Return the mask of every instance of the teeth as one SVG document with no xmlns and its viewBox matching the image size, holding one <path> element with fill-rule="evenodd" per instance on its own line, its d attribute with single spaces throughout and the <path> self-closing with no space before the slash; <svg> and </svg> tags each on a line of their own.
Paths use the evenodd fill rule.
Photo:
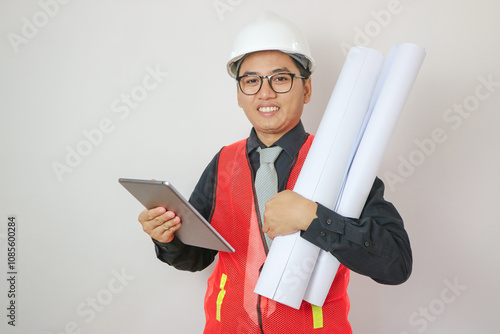
<svg viewBox="0 0 500 334">
<path fill-rule="evenodd" d="M 262 107 L 258 109 L 259 111 L 264 112 L 270 112 L 279 110 L 279 107 Z"/>
</svg>

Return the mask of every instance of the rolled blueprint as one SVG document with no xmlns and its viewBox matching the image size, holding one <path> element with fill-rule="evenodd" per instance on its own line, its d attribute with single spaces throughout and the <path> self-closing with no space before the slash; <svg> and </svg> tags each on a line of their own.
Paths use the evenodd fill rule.
<svg viewBox="0 0 500 334">
<path fill-rule="evenodd" d="M 425 56 L 425 51 L 416 45 L 404 44 L 392 48 L 384 63 L 383 56 L 376 51 L 367 48 L 355 47 L 349 53 L 319 127 L 315 138 L 294 189 L 298 193 L 305 197 L 320 203 L 344 216 L 358 218 L 369 194 L 390 136 Z M 329 253 L 322 251 L 296 234 L 275 238 L 256 286 L 254 292 L 284 304 L 298 309 L 303 299 L 315 305 L 322 306 L 337 272 L 339 261 Z"/>
<path fill-rule="evenodd" d="M 406 43 L 397 47 L 394 58 L 388 57 L 391 63 L 381 91 L 376 104 L 362 138 L 351 166 L 343 189 L 337 204 L 336 212 L 344 216 L 353 217 L 358 217 L 361 213 L 378 171 L 386 148 L 400 114 L 402 110 L 425 57 L 425 50 L 417 45 Z"/>
<path fill-rule="evenodd" d="M 309 199 L 320 203 L 333 210 L 343 183 L 344 174 L 350 163 L 352 149 L 356 142 L 371 101 L 384 60 L 383 55 L 377 51 L 367 48 L 355 47 L 349 53 L 320 124 L 316 135 L 293 191 Z M 318 256 L 320 249 L 302 238 L 299 233 L 275 238 L 254 291 L 259 294 L 294 308 L 298 309 L 302 301 Z M 337 263 L 334 272 L 339 268 Z"/>
<path fill-rule="evenodd" d="M 388 55 L 373 97 L 372 110 L 368 121 L 358 144 L 355 149 L 355 154 L 348 172 L 334 210 L 345 217 L 359 218 L 374 181 L 382 160 L 386 148 L 400 113 L 403 108 L 423 61 L 425 54 L 424 49 L 413 44 L 406 43 L 392 48 Z M 322 306 L 335 276 L 339 261 L 329 252 L 321 251 L 303 299 L 315 305 Z"/>
</svg>

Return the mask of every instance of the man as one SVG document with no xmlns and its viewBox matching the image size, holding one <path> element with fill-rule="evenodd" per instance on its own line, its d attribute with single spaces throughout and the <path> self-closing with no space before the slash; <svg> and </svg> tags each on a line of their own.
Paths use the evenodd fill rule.
<svg viewBox="0 0 500 334">
<path fill-rule="evenodd" d="M 235 249 L 235 253 L 220 252 L 218 262 L 209 280 L 205 299 L 206 333 L 352 333 L 347 319 L 349 308 L 347 289 L 350 269 L 384 284 L 399 284 L 407 280 L 411 272 L 412 262 L 410 243 L 401 218 L 393 206 L 383 199 L 384 185 L 377 177 L 359 220 L 343 217 L 320 204 L 311 201 L 292 191 L 313 138 L 306 133 L 300 120 L 304 106 L 310 101 L 312 90 L 310 75 L 315 67 L 307 43 L 293 24 L 271 13 L 265 13 L 242 30 L 236 40 L 233 54 L 228 66 L 229 74 L 236 78 L 238 103 L 253 126 L 249 138 L 225 147 L 216 155 L 201 177 L 190 199 L 193 205 Z M 323 307 L 316 307 L 304 301 L 298 310 L 257 295 L 253 291 L 268 250 L 270 239 L 301 230 L 301 236 L 321 248 L 332 253 L 341 263 Z M 153 238 L 158 258 L 180 270 L 198 271 L 205 268 L 212 263 L 218 252 L 184 244 L 174 236 L 182 223 L 176 214 L 162 207 L 141 212 L 139 219 L 145 232 Z M 259 179 L 259 170 L 266 163 L 259 158 L 272 150 L 277 156 L 274 165 L 277 175 L 278 193 L 265 203 L 261 203 Z"/>
</svg>

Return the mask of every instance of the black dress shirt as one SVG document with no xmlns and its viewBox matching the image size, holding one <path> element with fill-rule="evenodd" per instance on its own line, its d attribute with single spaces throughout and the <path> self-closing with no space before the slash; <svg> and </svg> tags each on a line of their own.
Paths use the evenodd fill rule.
<svg viewBox="0 0 500 334">
<path fill-rule="evenodd" d="M 359 219 L 344 217 L 320 204 L 316 213 L 318 218 L 314 219 L 306 231 L 302 231 L 301 236 L 322 249 L 331 253 L 345 266 L 360 274 L 368 276 L 382 284 L 399 284 L 407 280 L 410 275 L 412 267 L 412 257 L 409 239 L 404 227 L 402 219 L 392 204 L 383 199 L 384 185 L 380 179 L 376 178 Z M 217 251 L 186 245 L 177 238 L 169 243 L 161 243 L 155 240 L 157 258 L 181 270 L 197 271 L 205 268 L 212 263 Z M 277 173 L 279 191 L 285 190 L 290 172 L 301 148 L 308 136 L 301 122 L 274 144 L 284 148 L 275 163 Z M 219 152 L 206 168 L 190 198 L 191 204 L 210 222 L 214 202 Z M 247 149 L 253 174 L 259 167 L 258 147 L 266 147 L 259 139 L 253 128 L 247 142 Z"/>
</svg>

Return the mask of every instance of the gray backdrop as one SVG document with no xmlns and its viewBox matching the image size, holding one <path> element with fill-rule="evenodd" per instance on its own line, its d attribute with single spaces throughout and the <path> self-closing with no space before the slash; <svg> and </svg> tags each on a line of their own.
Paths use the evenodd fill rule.
<svg viewBox="0 0 500 334">
<path fill-rule="evenodd" d="M 396 205 L 405 220 L 414 252 L 414 271 L 408 282 L 400 286 L 384 286 L 353 273 L 349 291 L 352 304 L 350 318 L 355 333 L 386 334 L 441 333 L 497 333 L 499 322 L 499 247 L 496 242 L 500 231 L 497 204 L 500 194 L 499 118 L 500 88 L 499 1 L 428 0 L 276 1 L 211 0 L 192 2 L 148 0 L 142 1 L 1 0 L 0 4 L 1 94 L 0 266 L 4 278 L 0 282 L 0 333 L 201 333 L 204 323 L 203 299 L 210 268 L 200 273 L 179 272 L 156 260 L 152 243 L 136 220 L 142 208 L 117 182 L 118 177 L 169 179 L 187 197 L 210 159 L 222 146 L 248 136 L 250 125 L 236 103 L 235 84 L 225 70 L 233 38 L 243 24 L 255 18 L 262 9 L 270 9 L 296 22 L 308 38 L 318 66 L 313 76 L 313 101 L 306 106 L 303 119 L 308 132 L 315 133 L 350 46 L 365 45 L 387 53 L 392 43 L 413 42 L 426 48 L 427 56 L 386 153 L 379 175 L 386 182 L 386 197 Z M 8 248 L 13 248 L 10 264 Z"/>
</svg>

